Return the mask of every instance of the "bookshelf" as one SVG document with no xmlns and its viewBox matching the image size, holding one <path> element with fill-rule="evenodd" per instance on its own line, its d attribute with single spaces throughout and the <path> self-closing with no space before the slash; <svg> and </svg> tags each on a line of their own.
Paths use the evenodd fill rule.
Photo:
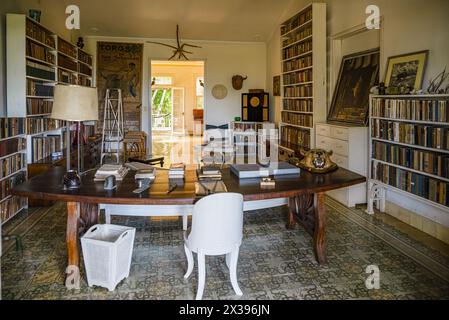
<svg viewBox="0 0 449 320">
<path fill-rule="evenodd" d="M 25 133 L 26 123 L 24 118 L 0 118 L 0 224 L 2 225 L 8 221 L 21 211 L 27 207 L 27 199 L 22 197 L 12 196 L 10 190 L 15 186 L 26 180 L 27 167 L 26 152 L 26 135 Z"/>
<path fill-rule="evenodd" d="M 55 163 L 50 154 L 63 151 L 65 147 L 65 134 L 66 122 L 50 118 L 53 105 L 54 88 L 56 84 L 92 86 L 92 56 L 64 39 L 41 24 L 22 14 L 6 14 L 6 44 L 7 74 L 7 117 L 25 118 L 26 128 L 25 134 L 26 146 L 26 158 L 28 166 L 28 178 L 32 177 L 34 172 L 39 171 L 32 166 L 43 167 L 43 161 L 48 161 L 50 166 Z M 33 206 L 33 201 L 29 201 L 29 205 Z"/>
<path fill-rule="evenodd" d="M 237 121 L 233 121 L 228 125 L 232 133 L 232 143 L 234 147 L 234 158 L 237 163 L 256 163 L 258 154 L 261 156 L 266 149 L 266 147 L 261 145 L 263 139 L 270 136 L 270 132 L 263 132 L 258 130 L 266 130 L 275 129 L 274 123 L 268 122 L 259 122 Z"/>
<path fill-rule="evenodd" d="M 368 196 L 368 212 L 373 214 L 373 202 L 377 201 L 380 210 L 384 212 L 386 192 L 392 191 L 447 212 L 449 212 L 449 95 L 402 95 L 398 96 L 372 95 L 370 99 L 370 117 L 369 126 L 370 138 Z"/>
<path fill-rule="evenodd" d="M 315 137 L 314 130 L 315 124 L 326 120 L 326 3 L 311 3 L 291 18 L 282 23 L 281 28 L 282 107 L 281 120 L 279 124 L 280 138 L 279 149 L 281 159 L 286 153 L 290 157 L 299 155 L 299 148 L 310 149 L 315 146 Z"/>
</svg>

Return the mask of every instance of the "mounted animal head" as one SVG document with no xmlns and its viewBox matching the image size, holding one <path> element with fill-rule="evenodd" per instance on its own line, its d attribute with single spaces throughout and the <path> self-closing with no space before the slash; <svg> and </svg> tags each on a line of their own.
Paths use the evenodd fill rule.
<svg viewBox="0 0 449 320">
<path fill-rule="evenodd" d="M 232 78 L 232 85 L 235 90 L 241 90 L 243 85 L 243 81 L 247 79 L 249 77 L 244 77 L 240 75 L 234 75 Z"/>
<path fill-rule="evenodd" d="M 308 171 L 316 173 L 322 173 L 331 171 L 336 169 L 337 165 L 332 161 L 330 157 L 333 153 L 333 151 L 327 151 L 323 149 L 312 149 L 306 153 L 304 150 L 301 150 L 301 154 L 304 158 L 300 161 L 298 165 L 302 168 Z"/>
</svg>

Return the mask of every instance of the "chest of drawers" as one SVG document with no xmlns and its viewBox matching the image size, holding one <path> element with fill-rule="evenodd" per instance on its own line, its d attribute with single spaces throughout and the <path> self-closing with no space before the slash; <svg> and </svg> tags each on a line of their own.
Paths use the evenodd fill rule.
<svg viewBox="0 0 449 320">
<path fill-rule="evenodd" d="M 323 123 L 316 123 L 315 134 L 315 143 L 317 148 L 333 151 L 332 160 L 339 166 L 367 177 L 368 153 L 368 127 L 355 127 Z M 355 186 L 329 192 L 328 195 L 334 198 L 348 207 L 352 207 L 360 203 L 366 203 L 366 184 L 360 184 Z"/>
</svg>

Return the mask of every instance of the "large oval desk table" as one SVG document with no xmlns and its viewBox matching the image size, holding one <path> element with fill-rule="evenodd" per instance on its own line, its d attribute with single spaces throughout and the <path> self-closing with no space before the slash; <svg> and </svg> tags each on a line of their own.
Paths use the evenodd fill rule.
<svg viewBox="0 0 449 320">
<path fill-rule="evenodd" d="M 136 194 L 132 192 L 136 187 L 134 176 L 135 172 L 131 170 L 123 180 L 117 183 L 117 188 L 112 191 L 103 190 L 103 182 L 93 182 L 94 172 L 89 172 L 82 177 L 82 187 L 76 190 L 68 191 L 63 190 L 62 183 L 65 167 L 54 167 L 46 172 L 31 179 L 11 190 L 14 195 L 38 199 L 62 201 L 67 203 L 67 237 L 68 265 L 74 268 L 79 280 L 79 237 L 91 226 L 97 223 L 99 206 L 112 205 L 139 206 L 140 211 L 145 205 L 150 212 L 154 207 L 169 206 L 192 206 L 200 197 L 195 194 L 196 172 L 187 170 L 184 183 L 168 194 L 169 184 L 167 171 L 158 171 L 156 179 L 150 188 L 141 194 Z M 365 177 L 341 168 L 331 173 L 323 174 L 313 174 L 302 170 L 299 175 L 275 176 L 275 188 L 261 188 L 259 179 L 240 179 L 225 168 L 223 172 L 223 180 L 228 192 L 234 192 L 241 193 L 244 197 L 244 209 L 249 210 L 286 204 L 288 207 L 287 228 L 293 228 L 297 222 L 313 237 L 313 245 L 316 258 L 319 263 L 326 263 L 325 242 L 326 221 L 325 212 L 325 192 L 365 182 Z"/>
</svg>

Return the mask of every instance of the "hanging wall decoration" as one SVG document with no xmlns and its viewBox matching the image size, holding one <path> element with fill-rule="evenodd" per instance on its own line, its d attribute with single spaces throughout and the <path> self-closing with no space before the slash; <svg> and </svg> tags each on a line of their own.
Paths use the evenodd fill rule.
<svg viewBox="0 0 449 320">
<path fill-rule="evenodd" d="M 142 65 L 143 44 L 131 43 L 103 42 L 98 42 L 97 47 L 97 83 L 99 99 L 99 128 L 102 128 L 105 95 L 108 88 L 117 88 L 122 90 L 124 114 L 124 127 L 125 131 L 140 131 L 141 108 L 142 104 Z"/>
<path fill-rule="evenodd" d="M 247 79 L 249 77 L 244 77 L 240 75 L 234 75 L 232 78 L 232 85 L 235 90 L 241 90 L 243 86 L 243 81 Z"/>
<path fill-rule="evenodd" d="M 176 26 L 176 31 L 177 45 L 176 47 L 172 45 L 166 44 L 159 42 L 151 41 L 147 41 L 147 43 L 157 44 L 165 46 L 173 49 L 173 55 L 167 60 L 171 60 L 178 56 L 178 60 L 181 60 L 183 57 L 185 60 L 189 60 L 187 56 L 184 54 L 193 54 L 193 52 L 187 51 L 183 48 L 188 47 L 202 48 L 199 46 L 186 43 L 181 44 L 179 33 L 179 25 Z"/>
</svg>

